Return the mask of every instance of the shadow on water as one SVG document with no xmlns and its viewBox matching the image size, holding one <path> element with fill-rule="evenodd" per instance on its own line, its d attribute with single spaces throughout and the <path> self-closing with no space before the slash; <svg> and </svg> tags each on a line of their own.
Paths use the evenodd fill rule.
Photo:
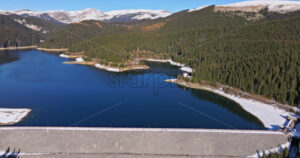
<svg viewBox="0 0 300 158">
<path fill-rule="evenodd" d="M 259 119 L 243 109 L 239 104 L 225 97 L 218 95 L 215 94 L 215 93 L 203 90 L 193 89 L 188 88 L 180 86 L 178 86 L 178 87 L 191 91 L 191 94 L 200 99 L 203 100 L 214 103 L 214 104 L 218 105 L 235 114 L 247 121 L 252 122 L 258 125 L 263 127 L 264 126 L 262 122 Z"/>
<path fill-rule="evenodd" d="M 289 151 L 289 158 L 295 158 L 299 156 L 298 149 L 299 151 L 299 139 L 293 138 L 292 137 L 291 145 Z"/>
<path fill-rule="evenodd" d="M 18 150 L 14 149 L 13 148 L 13 152 L 12 150 L 11 152 L 9 147 L 1 156 L 0 154 L 0 158 L 20 158 L 19 153 L 20 155 L 21 150 L 19 148 Z"/>
<path fill-rule="evenodd" d="M 0 51 L 0 64 L 8 63 L 19 60 L 19 58 L 17 54 L 15 53 L 12 52 L 14 51 Z"/>
</svg>

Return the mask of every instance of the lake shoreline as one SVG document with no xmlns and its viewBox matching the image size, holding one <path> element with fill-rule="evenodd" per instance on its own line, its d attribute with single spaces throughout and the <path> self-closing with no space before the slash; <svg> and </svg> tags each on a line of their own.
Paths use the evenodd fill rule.
<svg viewBox="0 0 300 158">
<path fill-rule="evenodd" d="M 22 46 L 18 47 L 14 47 L 0 48 L 0 51 L 7 50 L 21 50 L 34 49 L 47 52 L 67 52 L 68 50 L 68 48 L 56 49 L 41 48 L 37 46 Z"/>
<path fill-rule="evenodd" d="M 227 98 L 237 103 L 245 110 L 258 118 L 264 125 L 267 129 L 272 130 L 279 130 L 284 124 L 286 120 L 286 118 L 284 117 L 291 115 L 292 113 L 287 111 L 284 107 L 278 107 L 278 105 L 274 102 L 270 102 L 270 99 L 265 98 L 264 102 L 263 100 L 262 102 L 263 98 L 257 99 L 253 97 L 245 97 L 245 95 L 236 94 L 230 93 L 224 91 L 224 87 L 222 88 L 218 87 L 218 88 L 212 86 L 201 84 L 188 82 L 180 80 L 174 79 L 169 79 L 171 80 L 166 80 L 166 82 L 170 82 L 187 88 L 198 89 L 202 90 L 209 91 Z M 244 92 L 244 94 L 253 95 L 248 93 Z"/>
<path fill-rule="evenodd" d="M 36 49 L 39 47 L 35 46 L 24 46 L 20 47 L 14 47 L 0 48 L 0 51 L 9 50 L 23 50 L 32 49 Z"/>
<path fill-rule="evenodd" d="M 150 68 L 149 66 L 145 65 L 137 65 L 139 64 L 129 66 L 121 67 L 114 67 L 110 66 L 102 65 L 100 63 L 92 61 L 85 61 L 81 58 L 84 56 L 80 55 L 69 55 L 61 54 L 60 57 L 72 59 L 75 59 L 75 61 L 68 61 L 63 63 L 66 64 L 74 64 L 81 65 L 90 66 L 103 70 L 111 72 L 123 72 L 137 70 L 146 70 Z"/>
<path fill-rule="evenodd" d="M 67 52 L 68 50 L 68 48 L 57 49 L 53 49 L 43 48 L 37 47 L 36 49 L 41 51 L 50 52 Z"/>
<path fill-rule="evenodd" d="M 80 65 L 93 66 L 99 69 L 104 70 L 111 72 L 123 72 L 135 70 L 146 70 L 150 68 L 146 65 L 141 65 L 137 64 L 129 66 L 124 67 L 122 68 L 109 66 L 103 65 L 97 62 L 89 61 L 83 61 L 83 55 L 82 53 L 76 54 L 60 54 L 59 56 L 64 58 L 75 59 L 80 59 L 80 61 L 76 61 L 64 62 L 66 64 L 76 64 Z M 138 58 L 135 60 L 140 61 L 156 62 L 161 63 L 168 63 L 171 65 L 180 67 L 181 70 L 185 72 L 192 73 L 193 71 L 193 69 L 192 68 L 187 66 L 184 64 L 177 62 L 176 62 L 171 59 L 163 59 L 145 58 Z"/>
</svg>

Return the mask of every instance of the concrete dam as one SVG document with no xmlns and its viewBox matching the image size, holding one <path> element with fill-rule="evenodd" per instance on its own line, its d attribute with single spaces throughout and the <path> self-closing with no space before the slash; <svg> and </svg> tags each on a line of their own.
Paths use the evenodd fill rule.
<svg viewBox="0 0 300 158">
<path fill-rule="evenodd" d="M 31 127 L 0 127 L 0 157 L 5 158 L 9 156 L 14 156 L 22 158 L 114 158 L 181 158 L 220 157 L 257 157 L 257 152 L 274 148 L 281 144 L 287 143 L 288 139 L 286 135 L 281 132 L 248 130 L 221 130 L 199 129 L 154 129 L 148 128 L 144 129 L 140 128 L 87 128 Z"/>
</svg>

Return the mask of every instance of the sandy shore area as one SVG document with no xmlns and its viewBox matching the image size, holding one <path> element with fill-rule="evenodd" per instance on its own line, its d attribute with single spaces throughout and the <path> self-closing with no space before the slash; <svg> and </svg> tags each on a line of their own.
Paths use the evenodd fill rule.
<svg viewBox="0 0 300 158">
<path fill-rule="evenodd" d="M 48 52 L 66 52 L 69 50 L 67 48 L 63 49 L 54 49 L 40 48 L 35 48 L 38 50 Z"/>
<path fill-rule="evenodd" d="M 66 49 L 54 49 L 40 48 L 37 46 L 25 46 L 21 47 L 14 47 L 0 48 L 0 50 L 21 50 L 32 49 L 36 49 L 41 51 L 50 52 L 66 52 L 68 51 L 67 47 Z"/>
<path fill-rule="evenodd" d="M 32 111 L 29 109 L 12 109 L 4 108 L 0 108 L 0 125 L 10 125 L 15 124 L 21 121 L 26 117 L 28 116 L 28 114 Z"/>
<path fill-rule="evenodd" d="M 38 47 L 36 46 L 26 46 L 22 47 L 10 47 L 4 48 L 0 48 L 0 50 L 22 50 L 31 49 L 35 49 Z"/>
<path fill-rule="evenodd" d="M 212 92 L 230 99 L 234 101 L 240 105 L 241 107 L 261 120 L 265 127 L 271 130 L 278 130 L 285 124 L 286 120 L 286 116 L 291 115 L 291 113 L 287 111 L 277 107 L 273 102 L 269 104 L 253 98 L 246 98 L 239 96 L 231 94 L 225 93 L 223 89 L 221 88 L 215 88 L 210 86 L 197 84 L 198 83 L 191 83 L 175 79 L 170 79 L 165 81 L 175 83 L 177 84 L 185 87 L 197 89 L 206 90 Z"/>
</svg>

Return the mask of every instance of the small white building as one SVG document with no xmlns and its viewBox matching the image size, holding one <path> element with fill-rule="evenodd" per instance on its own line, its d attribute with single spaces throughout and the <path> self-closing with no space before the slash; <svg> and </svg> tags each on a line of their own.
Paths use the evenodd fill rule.
<svg viewBox="0 0 300 158">
<path fill-rule="evenodd" d="M 190 73 L 185 72 L 184 74 L 183 72 L 183 77 L 186 78 L 192 79 L 190 78 L 192 78 L 192 74 Z"/>
<path fill-rule="evenodd" d="M 183 77 L 186 78 L 188 77 L 188 73 L 183 73 Z"/>
</svg>

